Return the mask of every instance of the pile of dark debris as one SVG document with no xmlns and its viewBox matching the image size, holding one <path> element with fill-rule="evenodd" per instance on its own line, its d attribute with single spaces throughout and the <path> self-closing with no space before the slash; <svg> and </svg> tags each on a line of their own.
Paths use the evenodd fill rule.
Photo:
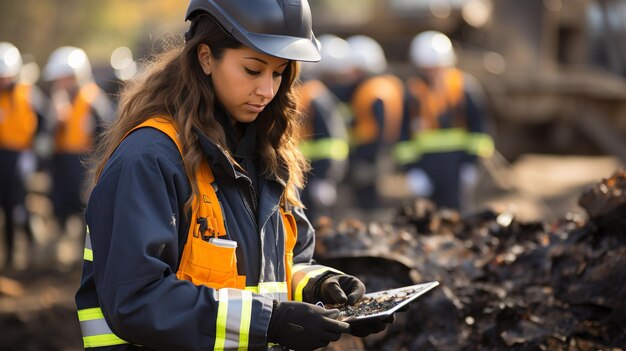
<svg viewBox="0 0 626 351">
<path fill-rule="evenodd" d="M 579 197 L 579 204 L 587 214 L 570 214 L 554 223 L 522 222 L 512 212 L 488 210 L 462 218 L 457 212 L 438 209 L 428 201 L 418 200 L 401 208 L 392 223 L 365 223 L 347 219 L 337 224 L 322 220 L 319 224 L 316 254 L 318 261 L 334 266 L 363 280 L 370 292 L 436 280 L 442 284 L 414 302 L 408 312 L 397 314 L 397 321 L 383 333 L 360 340 L 345 340 L 353 348 L 384 350 L 610 350 L 626 350 L 626 173 L 619 171 L 586 191 Z M 342 349 L 341 340 L 334 348 Z"/>
</svg>

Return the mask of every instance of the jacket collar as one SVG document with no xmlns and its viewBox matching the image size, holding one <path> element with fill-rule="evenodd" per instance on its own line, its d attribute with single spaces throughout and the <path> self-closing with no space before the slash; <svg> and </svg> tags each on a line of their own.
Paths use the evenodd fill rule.
<svg viewBox="0 0 626 351">
<path fill-rule="evenodd" d="M 230 150 L 236 150 L 234 156 L 239 162 L 248 160 L 253 162 L 258 156 L 256 149 L 256 122 L 252 122 L 241 126 L 243 129 L 244 136 L 239 143 L 237 141 L 235 127 L 227 114 L 221 107 L 217 107 L 215 113 L 215 117 L 222 127 L 226 136 L 228 146 Z M 235 179 L 243 178 L 251 182 L 251 180 L 245 172 L 238 166 L 233 163 L 227 156 L 226 150 L 207 137 L 200 129 L 194 127 L 194 131 L 197 135 L 199 143 L 206 157 L 213 172 Z M 286 182 L 271 174 L 264 177 L 268 180 L 275 181 L 284 187 Z M 263 165 L 259 163 L 258 174 L 262 174 L 263 170 Z"/>
</svg>

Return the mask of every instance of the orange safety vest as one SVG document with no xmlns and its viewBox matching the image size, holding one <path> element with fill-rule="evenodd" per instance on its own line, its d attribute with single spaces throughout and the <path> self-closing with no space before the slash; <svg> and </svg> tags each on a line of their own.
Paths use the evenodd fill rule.
<svg viewBox="0 0 626 351">
<path fill-rule="evenodd" d="M 55 146 L 56 152 L 63 153 L 85 153 L 90 151 L 93 141 L 93 137 L 92 132 L 93 128 L 90 113 L 92 104 L 101 92 L 99 87 L 94 83 L 90 83 L 81 87 L 71 106 L 64 115 L 58 116 L 60 123 L 56 133 Z"/>
<path fill-rule="evenodd" d="M 16 84 L 12 90 L 4 91 L 0 91 L 0 148 L 18 151 L 28 150 L 31 147 L 38 123 L 36 114 L 33 110 L 30 101 L 30 97 L 32 86 L 24 84 Z"/>
<path fill-rule="evenodd" d="M 464 82 L 463 73 L 457 69 L 449 69 L 444 74 L 443 81 L 443 85 L 439 90 L 434 90 L 430 87 L 422 80 L 418 78 L 410 78 L 407 82 L 408 91 L 419 101 L 419 111 L 413 107 L 411 113 L 414 116 L 419 116 L 421 119 L 420 129 L 435 129 L 439 128 L 438 118 L 449 109 L 458 109 L 464 99 L 463 90 Z M 455 119 L 456 127 L 466 127 L 465 121 L 461 120 L 455 115 Z"/>
<path fill-rule="evenodd" d="M 353 131 L 353 135 L 356 145 L 368 144 L 374 142 L 379 132 L 379 128 L 375 117 L 373 113 L 372 105 L 378 98 L 384 103 L 384 115 L 383 138 L 385 142 L 390 143 L 396 142 L 399 136 L 402 117 L 404 89 L 402 81 L 397 77 L 390 75 L 382 75 L 369 78 L 357 88 L 351 100 L 355 121 L 355 125 Z"/>
<path fill-rule="evenodd" d="M 300 87 L 299 94 L 298 107 L 305 116 L 305 120 L 302 126 L 301 135 L 303 140 L 307 140 L 313 137 L 313 129 L 312 107 L 311 105 L 313 100 L 324 93 L 327 89 L 321 81 L 317 80 L 310 80 L 303 83 Z"/>
<path fill-rule="evenodd" d="M 246 277 L 237 273 L 236 248 L 223 245 L 219 243 L 212 243 L 210 239 L 223 237 L 227 234 L 222 209 L 212 184 L 216 180 L 207 162 L 202 162 L 196 173 L 196 181 L 201 198 L 194 198 L 191 216 L 191 224 L 187 236 L 187 241 L 184 247 L 178 270 L 176 274 L 179 279 L 191 281 L 195 285 L 205 285 L 214 289 L 229 288 L 246 289 Z M 293 250 L 295 246 L 297 237 L 297 228 L 293 214 L 285 210 L 283 205 L 280 210 L 283 219 L 286 236 L 285 241 L 285 255 L 286 279 L 289 297 L 291 297 L 291 281 L 293 262 Z M 137 126 L 127 133 L 125 137 L 133 131 L 140 128 L 147 127 L 155 128 L 170 137 L 176 144 L 182 156 L 182 148 L 174 123 L 169 119 L 164 117 L 150 118 Z"/>
</svg>

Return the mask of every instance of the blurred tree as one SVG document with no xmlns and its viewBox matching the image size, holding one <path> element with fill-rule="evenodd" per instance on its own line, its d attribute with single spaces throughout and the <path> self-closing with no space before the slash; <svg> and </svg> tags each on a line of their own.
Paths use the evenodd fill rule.
<svg viewBox="0 0 626 351">
<path fill-rule="evenodd" d="M 157 39 L 165 32 L 181 33 L 185 26 L 182 20 L 187 4 L 186 2 L 166 0 L 110 0 L 92 1 L 70 0 L 20 0 L 22 1 L 0 1 L 0 41 L 8 41 L 14 43 L 24 53 L 32 53 L 40 65 L 44 65 L 50 53 L 59 46 L 68 45 L 83 47 L 96 64 L 108 61 L 109 55 L 116 47 L 124 45 L 133 48 L 140 43 Z"/>
</svg>

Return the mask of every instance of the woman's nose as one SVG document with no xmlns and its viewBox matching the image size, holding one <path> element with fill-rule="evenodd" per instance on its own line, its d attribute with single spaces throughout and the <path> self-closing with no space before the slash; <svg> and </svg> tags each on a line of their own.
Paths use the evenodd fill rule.
<svg viewBox="0 0 626 351">
<path fill-rule="evenodd" d="M 261 96 L 267 100 L 271 100 L 275 93 L 274 87 L 275 85 L 273 74 L 268 74 L 263 77 L 259 80 L 259 84 L 257 87 L 256 93 Z"/>
</svg>

